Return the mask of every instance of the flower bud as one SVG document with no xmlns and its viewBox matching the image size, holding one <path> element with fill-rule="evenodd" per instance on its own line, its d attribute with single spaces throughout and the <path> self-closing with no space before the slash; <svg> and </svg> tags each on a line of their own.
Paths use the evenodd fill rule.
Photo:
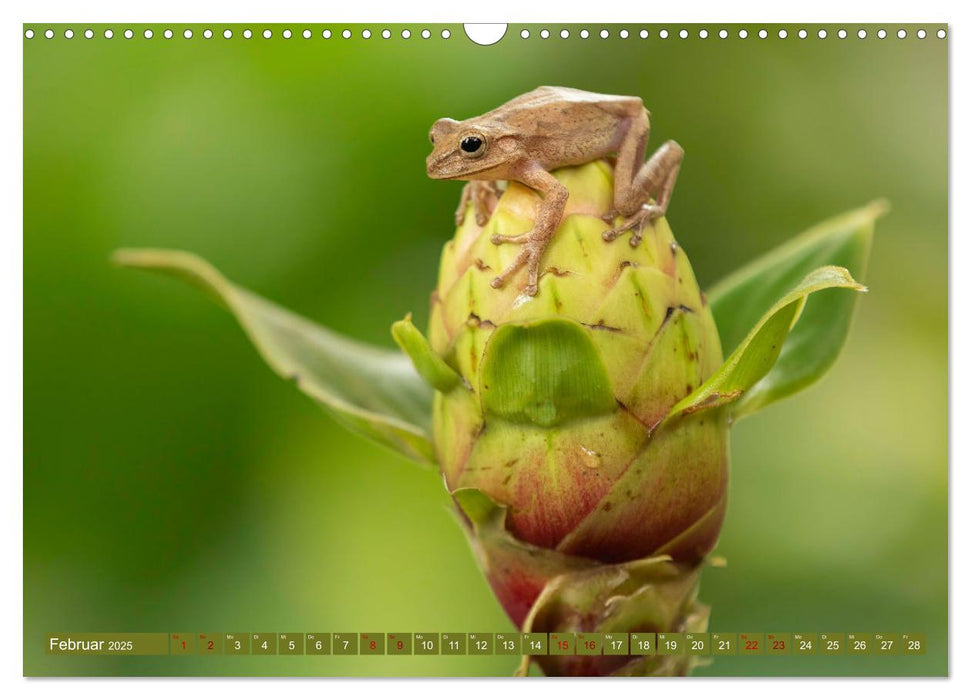
<svg viewBox="0 0 971 700">
<path fill-rule="evenodd" d="M 462 379 L 435 396 L 433 424 L 436 453 L 450 493 L 479 493 L 501 510 L 501 527 L 489 529 L 470 512 L 482 514 L 489 509 L 457 496 L 491 585 L 512 620 L 521 628 L 539 595 L 554 577 L 599 566 L 618 565 L 664 554 L 688 566 L 696 565 L 715 544 L 725 511 L 728 463 L 728 426 L 714 411 L 666 419 L 670 410 L 721 366 L 722 352 L 714 320 L 686 257 L 663 218 L 645 226 L 640 244 L 633 248 L 624 237 L 608 244 L 601 236 L 611 225 L 602 218 L 613 206 L 612 166 L 602 161 L 553 173 L 571 191 L 564 216 L 543 257 L 538 295 L 524 295 L 525 270 L 497 290 L 489 282 L 517 256 L 518 245 L 491 243 L 491 236 L 529 232 L 542 200 L 535 191 L 511 182 L 485 226 L 479 226 L 470 208 L 452 240 L 444 248 L 437 287 L 433 295 L 428 339 L 432 351 Z"/>
</svg>

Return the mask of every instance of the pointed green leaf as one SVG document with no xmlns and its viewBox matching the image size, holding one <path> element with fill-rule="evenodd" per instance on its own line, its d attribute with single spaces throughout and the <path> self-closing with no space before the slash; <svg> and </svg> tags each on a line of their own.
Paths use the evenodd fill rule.
<svg viewBox="0 0 971 700">
<path fill-rule="evenodd" d="M 855 279 L 863 281 L 875 220 L 888 210 L 885 202 L 878 201 L 823 222 L 739 269 L 705 291 L 716 323 L 725 354 L 734 350 L 773 303 L 787 293 L 812 271 L 825 266 L 845 267 Z M 856 295 L 838 297 L 851 307 Z M 805 310 L 810 314 L 820 300 L 814 298 Z M 838 308 L 833 308 L 827 316 L 832 320 L 836 320 Z"/>
<path fill-rule="evenodd" d="M 416 370 L 423 379 L 434 388 L 444 393 L 450 391 L 462 382 L 462 378 L 437 355 L 433 351 L 428 341 L 412 322 L 410 314 L 404 320 L 396 322 L 392 325 L 392 335 L 395 341 L 411 360 Z"/>
<path fill-rule="evenodd" d="M 371 346 L 341 336 L 231 283 L 206 261 L 190 253 L 171 250 L 132 249 L 117 251 L 112 259 L 119 264 L 174 275 L 202 289 L 226 307 L 236 318 L 262 357 L 274 371 L 324 406 L 346 427 L 422 463 L 435 463 L 430 434 L 432 391 L 416 372 L 408 358 L 401 353 Z"/>
<path fill-rule="evenodd" d="M 671 409 L 668 418 L 714 408 L 737 402 L 731 409 L 734 417 L 742 416 L 792 392 L 799 381 L 806 382 L 801 366 L 793 371 L 779 371 L 776 363 L 782 353 L 796 321 L 800 320 L 798 328 L 806 322 L 805 313 L 801 321 L 800 316 L 810 294 L 831 290 L 846 289 L 865 292 L 865 287 L 856 282 L 845 268 L 829 266 L 817 269 L 808 275 L 795 287 L 774 304 L 721 367 L 706 382 Z M 814 332 L 821 330 L 811 326 L 797 339 L 796 348 L 807 348 Z"/>
<path fill-rule="evenodd" d="M 486 348 L 480 380 L 483 408 L 486 413 L 517 423 L 528 423 L 547 428 L 578 418 L 600 415 L 615 410 L 616 403 L 604 365 L 588 333 L 577 323 L 563 319 L 552 319 L 523 325 L 510 324 L 501 326 L 493 333 Z"/>
<path fill-rule="evenodd" d="M 707 294 L 725 353 L 735 350 L 768 308 L 814 270 L 824 266 L 839 266 L 847 269 L 854 280 L 864 280 L 875 220 L 887 211 L 886 202 L 878 201 L 824 222 L 740 269 L 711 288 Z M 835 360 L 847 336 L 857 295 L 838 292 L 826 292 L 814 295 L 807 300 L 799 323 L 788 336 L 772 370 L 736 411 L 736 415 L 751 413 L 772 402 L 801 390 L 822 376 Z"/>
</svg>

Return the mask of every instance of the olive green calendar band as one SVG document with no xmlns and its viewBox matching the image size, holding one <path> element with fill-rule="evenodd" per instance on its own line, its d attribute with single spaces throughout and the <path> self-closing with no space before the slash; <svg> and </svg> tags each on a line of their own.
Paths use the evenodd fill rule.
<svg viewBox="0 0 971 700">
<path fill-rule="evenodd" d="M 358 632 L 264 633 L 62 633 L 46 635 L 46 654 L 67 656 L 250 655 L 278 656 L 457 655 L 508 655 L 512 656 L 589 655 L 652 656 L 656 655 L 723 656 L 839 655 L 896 656 L 921 655 L 926 651 L 926 635 L 913 633 L 638 633 L 469 633 L 465 632 L 405 633 Z"/>
</svg>

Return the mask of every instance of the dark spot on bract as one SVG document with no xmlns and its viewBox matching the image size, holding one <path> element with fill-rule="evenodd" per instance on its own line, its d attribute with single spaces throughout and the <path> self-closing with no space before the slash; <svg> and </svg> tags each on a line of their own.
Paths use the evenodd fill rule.
<svg viewBox="0 0 971 700">
<path fill-rule="evenodd" d="M 612 507 L 612 503 L 608 502 L 605 502 L 602 507 L 603 512 L 608 512 L 610 511 Z"/>
<path fill-rule="evenodd" d="M 607 325 L 602 318 L 595 324 L 582 324 L 593 330 L 597 330 L 613 332 L 621 332 L 620 328 Z"/>
<path fill-rule="evenodd" d="M 482 319 L 474 312 L 470 312 L 469 316 L 466 322 L 466 325 L 480 328 L 495 328 L 496 326 L 493 322 L 487 319 Z"/>
</svg>

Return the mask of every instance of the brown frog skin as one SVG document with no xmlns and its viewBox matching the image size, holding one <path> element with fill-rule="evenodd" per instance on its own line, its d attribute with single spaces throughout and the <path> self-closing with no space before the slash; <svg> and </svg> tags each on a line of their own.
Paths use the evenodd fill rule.
<svg viewBox="0 0 971 700">
<path fill-rule="evenodd" d="M 518 181 L 540 193 L 544 201 L 531 231 L 515 236 L 493 235 L 493 244 L 513 243 L 523 246 L 515 261 L 492 281 L 493 288 L 499 288 L 522 267 L 527 267 L 528 279 L 524 292 L 532 296 L 537 293 L 541 259 L 561 219 L 569 193 L 549 172 L 561 167 L 578 165 L 616 154 L 613 210 L 603 217 L 610 222 L 622 215 L 626 221 L 602 234 L 610 242 L 626 231 L 632 231 L 630 245 L 638 246 L 643 225 L 665 214 L 685 152 L 675 141 L 665 142 L 647 162 L 643 161 L 649 134 L 649 115 L 640 98 L 598 94 L 565 87 L 539 87 L 485 114 L 462 121 L 446 118 L 436 121 L 428 134 L 434 147 L 426 162 L 427 173 L 432 179 L 468 180 L 456 217 L 460 225 L 468 202 L 472 200 L 479 225 L 486 224 L 500 193 L 496 181 Z"/>
</svg>

